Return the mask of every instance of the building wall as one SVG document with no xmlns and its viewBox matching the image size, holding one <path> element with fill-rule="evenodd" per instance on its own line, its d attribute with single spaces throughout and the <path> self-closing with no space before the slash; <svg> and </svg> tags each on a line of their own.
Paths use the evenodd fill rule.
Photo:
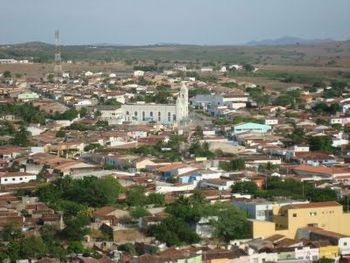
<svg viewBox="0 0 350 263">
<path fill-rule="evenodd" d="M 339 241 L 338 245 L 340 252 L 341 255 L 349 255 L 350 253 L 350 237 L 342 237 L 344 238 L 340 238 Z M 348 221 L 348 229 L 349 227 L 350 221 Z"/>
<path fill-rule="evenodd" d="M 173 262 L 180 263 L 202 263 L 202 255 L 197 255 L 199 256 L 195 256 L 191 258 L 185 259 L 174 260 Z"/>
<path fill-rule="evenodd" d="M 36 175 L 24 175 L 24 176 L 6 177 L 1 177 L 0 180 L 0 184 L 4 185 L 13 184 L 26 183 L 32 180 L 36 180 Z"/>
<path fill-rule="evenodd" d="M 175 105 L 173 104 L 143 104 L 145 103 L 126 104 L 122 105 L 121 110 L 122 118 L 127 121 L 138 123 L 146 123 L 152 121 L 164 124 L 173 124 L 185 120 L 188 116 L 188 90 L 186 86 L 182 86 Z"/>
<path fill-rule="evenodd" d="M 294 251 L 279 252 L 278 255 L 278 260 L 281 261 L 279 260 L 284 260 L 295 259 L 295 251 L 293 250 Z"/>
<path fill-rule="evenodd" d="M 210 260 L 203 260 L 203 263 L 230 263 L 230 260 L 228 259 L 214 259 Z"/>
<path fill-rule="evenodd" d="M 295 251 L 295 255 L 296 259 L 303 260 L 310 260 L 315 261 L 319 259 L 319 249 L 317 248 L 304 247 L 302 248 L 296 248 Z"/>
<path fill-rule="evenodd" d="M 289 238 L 295 238 L 298 227 L 299 228 L 305 227 L 311 224 L 326 230 L 336 232 L 345 235 L 350 235 L 350 230 L 349 226 L 350 218 L 350 213 L 343 213 L 342 206 L 335 206 L 331 207 L 308 208 L 300 209 L 288 209 L 282 206 L 277 215 L 275 210 L 274 212 L 273 222 L 263 221 L 253 221 L 253 238 L 262 237 L 267 237 L 276 234 L 284 235 Z"/>
<path fill-rule="evenodd" d="M 126 104 L 121 106 L 123 117 L 125 121 L 138 122 L 147 122 L 154 121 L 166 124 L 172 123 L 176 122 L 177 118 L 176 111 L 176 105 L 171 105 L 149 104 Z"/>
<path fill-rule="evenodd" d="M 246 124 L 237 125 L 233 127 L 233 134 L 238 134 L 244 132 L 250 131 L 252 132 L 265 133 L 271 130 L 271 126 L 267 125 L 260 124 L 256 123 L 244 123 Z"/>
<path fill-rule="evenodd" d="M 319 250 L 319 257 L 321 258 L 325 258 L 334 259 L 338 257 L 339 255 L 339 251 L 338 246 L 326 246 L 324 247 L 320 247 Z"/>
</svg>

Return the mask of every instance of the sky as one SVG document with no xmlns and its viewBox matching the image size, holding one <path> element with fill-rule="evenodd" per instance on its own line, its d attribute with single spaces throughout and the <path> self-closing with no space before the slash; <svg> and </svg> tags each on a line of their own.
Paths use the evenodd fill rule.
<svg viewBox="0 0 350 263">
<path fill-rule="evenodd" d="M 163 43 L 214 45 L 242 44 L 253 40 L 272 39 L 289 36 L 311 39 L 331 38 L 337 40 L 343 40 L 350 39 L 350 0 L 123 0 L 0 0 L 0 44 L 19 43 L 33 41 L 54 42 L 54 30 L 59 29 L 62 44 L 98 44 L 102 43 L 128 45 L 145 45 Z"/>
</svg>

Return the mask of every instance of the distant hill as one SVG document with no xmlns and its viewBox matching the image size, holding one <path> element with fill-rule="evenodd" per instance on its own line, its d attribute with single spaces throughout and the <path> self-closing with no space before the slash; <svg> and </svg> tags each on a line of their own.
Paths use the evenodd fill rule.
<svg viewBox="0 0 350 263">
<path fill-rule="evenodd" d="M 288 37 L 284 37 L 276 39 L 268 39 L 257 41 L 251 41 L 247 43 L 247 45 L 252 46 L 271 46 L 286 45 L 305 44 L 318 44 L 334 42 L 334 40 L 329 38 L 325 39 L 306 39 L 294 37 L 290 37 L 286 36 Z"/>
</svg>

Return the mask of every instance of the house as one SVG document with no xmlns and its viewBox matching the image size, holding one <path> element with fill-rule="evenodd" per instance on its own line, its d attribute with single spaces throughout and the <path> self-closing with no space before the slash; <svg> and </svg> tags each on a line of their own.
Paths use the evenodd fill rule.
<svg viewBox="0 0 350 263">
<path fill-rule="evenodd" d="M 349 123 L 350 123 L 350 118 L 348 117 L 342 117 L 338 118 L 331 118 L 330 120 L 330 124 L 334 125 L 335 124 L 339 124 L 343 126 Z"/>
<path fill-rule="evenodd" d="M 250 122 L 246 123 L 241 123 L 233 126 L 231 132 L 232 135 L 241 134 L 239 133 L 247 132 L 266 133 L 271 130 L 272 127 L 269 125 L 262 124 Z"/>
<path fill-rule="evenodd" d="M 194 228 L 196 233 L 202 238 L 211 238 L 213 234 L 215 229 L 212 224 L 211 222 L 214 221 L 218 221 L 218 217 L 216 216 L 210 216 L 206 217 L 202 217 L 199 221 L 195 223 Z"/>
<path fill-rule="evenodd" d="M 133 76 L 136 77 L 143 77 L 145 73 L 144 71 L 140 70 L 136 70 L 135 72 L 134 70 Z"/>
<path fill-rule="evenodd" d="M 234 184 L 234 182 L 233 180 L 219 179 L 207 179 L 206 180 L 202 180 L 199 184 L 201 188 L 208 189 L 215 189 L 221 191 L 230 190 L 232 185 Z"/>
<path fill-rule="evenodd" d="M 312 151 L 314 152 L 298 152 L 294 154 L 295 155 L 291 157 L 290 156 L 289 161 L 294 163 L 303 164 L 314 166 L 327 165 L 334 165 L 338 162 L 337 161 L 334 156 L 332 156 L 324 152 L 316 151 Z"/>
<path fill-rule="evenodd" d="M 330 180 L 350 176 L 350 170 L 344 167 L 333 167 L 319 166 L 315 166 L 302 164 L 292 168 L 294 172 L 298 175 L 302 176 L 304 180 Z"/>
<path fill-rule="evenodd" d="M 171 263 L 202 263 L 202 253 L 196 249 L 194 248 L 177 248 L 173 247 L 162 251 L 156 255 L 152 255 L 146 254 L 138 257 L 134 257 L 132 261 L 130 262 L 135 263 Z"/>
<path fill-rule="evenodd" d="M 199 70 L 203 73 L 208 73 L 213 72 L 213 68 L 209 67 L 204 67 Z"/>
<path fill-rule="evenodd" d="M 303 228 L 298 229 L 297 234 L 297 238 L 300 239 L 306 238 L 311 240 L 318 241 L 325 241 L 323 240 L 329 241 L 332 245 L 336 245 L 339 249 L 340 255 L 350 255 L 350 237 L 349 235 L 345 235 L 330 231 L 325 230 L 321 228 L 312 226 L 308 226 Z"/>
<path fill-rule="evenodd" d="M 139 157 L 135 155 L 125 155 L 118 154 L 114 155 L 109 155 L 105 157 L 105 165 L 118 169 L 126 169 L 134 167 L 133 162 L 140 158 Z"/>
<path fill-rule="evenodd" d="M 285 205 L 293 204 L 297 204 L 308 203 L 308 201 L 304 201 L 284 200 L 272 201 L 268 201 L 264 199 L 256 199 L 252 200 L 234 200 L 232 205 L 245 211 L 246 211 L 249 217 L 256 220 L 271 221 L 273 217 L 273 208 Z"/>
<path fill-rule="evenodd" d="M 37 176 L 35 174 L 31 174 L 23 172 L 0 172 L 0 185 L 18 184 L 23 183 L 27 183 L 33 180 L 37 180 Z"/>
<path fill-rule="evenodd" d="M 84 73 L 85 77 L 91 77 L 95 74 L 93 72 L 89 71 L 88 71 Z"/>
<path fill-rule="evenodd" d="M 202 109 L 211 113 L 214 115 L 219 115 L 214 113 L 221 107 L 226 106 L 225 108 L 232 109 L 234 109 L 245 108 L 248 101 L 248 97 L 249 96 L 244 93 L 239 93 L 237 92 L 233 94 L 207 95 L 202 95 L 200 94 L 195 96 L 190 99 L 191 107 L 196 108 Z"/>
<path fill-rule="evenodd" d="M 277 125 L 279 122 L 280 121 L 276 118 L 267 118 L 269 119 L 265 119 L 265 125 Z"/>
<path fill-rule="evenodd" d="M 269 236 L 273 234 L 278 234 L 283 235 L 289 238 L 295 238 L 299 228 L 310 226 L 314 226 L 319 227 L 325 230 L 339 233 L 343 235 L 350 235 L 350 229 L 348 226 L 350 218 L 350 213 L 343 212 L 343 207 L 339 203 L 332 201 L 328 202 L 317 202 L 305 204 L 295 204 L 276 207 L 273 211 L 273 217 L 272 221 L 268 221 L 252 220 L 253 237 L 256 238 Z"/>
<path fill-rule="evenodd" d="M 9 161 L 14 159 L 24 154 L 28 151 L 26 148 L 14 146 L 0 146 L 0 160 Z"/>
<path fill-rule="evenodd" d="M 39 99 L 40 97 L 37 93 L 33 92 L 27 92 L 19 94 L 17 98 L 21 101 L 26 102 L 33 100 Z"/>
<path fill-rule="evenodd" d="M 22 227 L 24 222 L 24 218 L 21 214 L 21 213 L 13 209 L 10 209 L 4 208 L 0 210 L 0 229 L 3 229 L 4 226 L 12 224 L 18 226 L 18 227 Z"/>
<path fill-rule="evenodd" d="M 162 180 L 166 180 L 165 181 L 176 176 L 180 176 L 190 172 L 194 172 L 194 171 L 198 170 L 198 168 L 189 166 L 185 164 L 181 163 L 176 163 L 168 165 L 159 168 L 158 171 L 160 172 Z"/>
<path fill-rule="evenodd" d="M 241 249 L 237 247 L 233 247 L 229 250 L 222 249 L 218 248 L 214 249 L 209 249 L 203 248 L 203 254 L 202 252 L 203 257 L 202 262 L 205 263 L 249 263 L 249 258 L 244 250 Z"/>
</svg>

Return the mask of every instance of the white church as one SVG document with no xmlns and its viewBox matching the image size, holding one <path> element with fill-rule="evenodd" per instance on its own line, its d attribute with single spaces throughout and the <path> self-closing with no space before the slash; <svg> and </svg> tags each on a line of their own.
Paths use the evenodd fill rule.
<svg viewBox="0 0 350 263">
<path fill-rule="evenodd" d="M 188 118 L 188 91 L 187 86 L 183 84 L 181 88 L 175 104 L 160 104 L 139 102 L 131 104 L 126 104 L 122 105 L 121 110 L 122 119 L 127 122 L 136 123 L 142 123 L 155 122 L 165 124 L 173 124 L 178 123 L 184 121 Z"/>
</svg>

